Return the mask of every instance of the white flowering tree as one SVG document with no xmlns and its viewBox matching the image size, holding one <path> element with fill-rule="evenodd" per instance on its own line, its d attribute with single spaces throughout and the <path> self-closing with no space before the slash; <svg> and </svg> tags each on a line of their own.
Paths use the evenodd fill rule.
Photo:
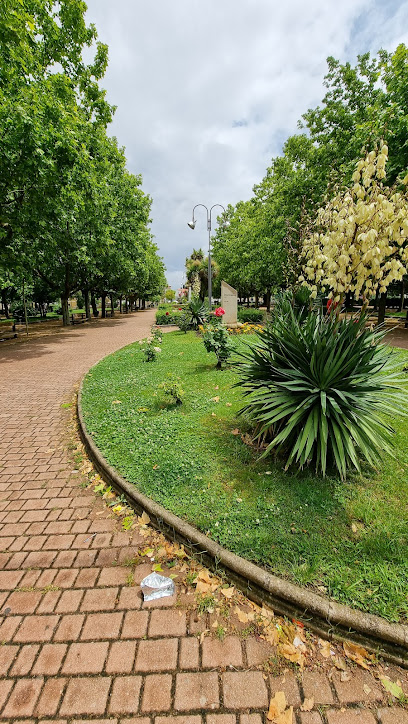
<svg viewBox="0 0 408 724">
<path fill-rule="evenodd" d="M 388 147 L 383 143 L 379 149 L 371 151 L 364 159 L 359 161 L 353 176 L 354 185 L 336 196 L 319 210 L 313 232 L 305 240 L 303 247 L 303 271 L 299 281 L 309 287 L 314 298 L 320 288 L 329 289 L 329 296 L 336 302 L 341 302 L 345 294 L 351 292 L 356 299 L 362 296 L 365 305 L 376 292 L 385 293 L 390 283 L 402 279 L 407 272 L 408 252 L 408 197 L 406 189 L 408 174 L 398 186 L 388 187 L 382 183 L 386 176 L 386 165 L 388 157 Z"/>
</svg>

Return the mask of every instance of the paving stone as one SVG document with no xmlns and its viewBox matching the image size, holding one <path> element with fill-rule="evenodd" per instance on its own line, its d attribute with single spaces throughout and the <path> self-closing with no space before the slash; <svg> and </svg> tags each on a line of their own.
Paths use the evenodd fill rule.
<svg viewBox="0 0 408 724">
<path fill-rule="evenodd" d="M 356 670 L 352 675 L 351 681 L 341 682 L 340 674 L 336 672 L 333 677 L 333 681 L 340 703 L 369 702 L 381 701 L 385 698 L 384 693 L 380 688 L 373 676 L 367 671 Z"/>
<path fill-rule="evenodd" d="M 326 712 L 327 720 L 328 724 L 376 724 L 376 720 L 374 716 L 370 711 L 364 710 L 347 709 L 343 711 L 339 710 L 336 711 L 330 710 Z"/>
<path fill-rule="evenodd" d="M 334 697 L 328 680 L 325 674 L 317 672 L 304 671 L 302 678 L 302 684 L 305 698 L 309 698 L 313 697 L 315 704 L 319 704 L 326 705 L 334 703 Z"/>
<path fill-rule="evenodd" d="M 81 639 L 84 640 L 109 639 L 118 639 L 120 628 L 123 616 L 123 612 L 118 612 L 116 613 L 97 613 L 88 615 L 86 619 L 84 627 L 81 634 Z"/>
<path fill-rule="evenodd" d="M 0 712 L 5 702 L 8 700 L 10 692 L 14 684 L 14 680 L 9 679 L 7 680 L 0 680 Z"/>
<path fill-rule="evenodd" d="M 118 609 L 140 609 L 142 605 L 142 596 L 141 592 L 139 588 L 131 587 L 123 587 L 120 592 L 119 600 L 117 606 Z"/>
<path fill-rule="evenodd" d="M 230 714 L 208 714 L 206 717 L 206 724 L 236 724 L 236 715 Z M 261 719 L 258 723 L 261 724 Z"/>
<path fill-rule="evenodd" d="M 21 679 L 17 681 L 3 711 L 2 717 L 18 717 L 31 716 L 43 685 L 43 678 L 37 679 Z"/>
<path fill-rule="evenodd" d="M 300 724 L 323 724 L 323 720 L 320 713 L 315 711 L 310 712 L 299 712 L 300 720 Z"/>
<path fill-rule="evenodd" d="M 90 674 L 94 674 L 102 672 L 107 655 L 109 645 L 107 641 L 95 643 L 75 643 L 70 645 L 62 670 L 62 674 L 73 675 L 82 674 L 86 673 Z"/>
<path fill-rule="evenodd" d="M 20 628 L 15 636 L 14 640 L 18 642 L 36 642 L 47 641 L 51 639 L 59 621 L 59 616 L 55 615 L 47 615 L 35 616 L 27 616 L 23 621 Z"/>
<path fill-rule="evenodd" d="M 287 672 L 286 674 L 277 676 L 270 676 L 269 681 L 271 695 L 274 696 L 279 691 L 283 691 L 285 694 L 286 700 L 289 706 L 297 707 L 301 705 L 301 699 L 299 691 L 299 687 L 296 678 L 293 673 Z"/>
<path fill-rule="evenodd" d="M 42 597 L 41 592 L 34 591 L 32 592 L 19 591 L 11 593 L 7 601 L 7 607 L 10 608 L 13 614 L 20 614 L 33 613 L 37 607 Z"/>
<path fill-rule="evenodd" d="M 192 637 L 181 638 L 180 643 L 179 668 L 182 669 L 197 669 L 199 666 L 199 643 L 198 638 Z"/>
<path fill-rule="evenodd" d="M 260 714 L 241 714 L 239 720 L 239 724 L 262 724 L 262 718 Z"/>
<path fill-rule="evenodd" d="M 125 615 L 121 638 L 142 638 L 147 634 L 148 614 L 146 611 L 128 611 Z"/>
<path fill-rule="evenodd" d="M 268 706 L 268 695 L 266 685 L 261 672 L 253 671 L 247 671 L 245 672 L 228 672 L 223 675 L 223 682 L 224 704 L 226 708 L 233 709 L 264 708 Z"/>
<path fill-rule="evenodd" d="M 39 645 L 28 644 L 21 647 L 14 663 L 11 670 L 10 675 L 18 677 L 25 676 L 29 673 L 32 667 L 34 661 L 39 649 Z"/>
<path fill-rule="evenodd" d="M 115 714 L 120 713 L 124 714 L 131 713 L 137 713 L 139 710 L 139 698 L 142 680 L 142 676 L 124 676 L 117 678 L 114 682 L 112 692 L 110 697 L 109 712 Z"/>
<path fill-rule="evenodd" d="M 219 694 L 218 675 L 214 672 L 201 672 L 197 673 L 181 673 L 176 675 L 176 679 L 175 702 L 174 707 L 176 711 L 200 710 L 204 709 L 213 710 L 219 707 Z"/>
<path fill-rule="evenodd" d="M 52 676 L 58 674 L 63 659 L 68 648 L 66 644 L 44 644 L 33 668 L 32 673 L 34 675 L 42 674 L 46 676 Z"/>
<path fill-rule="evenodd" d="M 186 615 L 183 611 L 177 610 L 154 610 L 151 615 L 151 617 L 148 631 L 148 635 L 152 637 L 163 636 L 184 636 L 186 633 Z"/>
<path fill-rule="evenodd" d="M 408 724 L 408 711 L 399 707 L 391 707 L 386 709 L 384 708 L 378 710 L 378 714 L 381 722 L 381 724 Z"/>
<path fill-rule="evenodd" d="M 112 643 L 105 669 L 107 673 L 129 673 L 133 670 L 136 647 L 136 641 L 116 641 Z"/>
<path fill-rule="evenodd" d="M 160 640 L 144 640 L 140 641 L 135 664 L 135 671 L 151 672 L 162 671 L 169 671 L 176 668 L 178 648 L 178 639 L 162 639 Z"/>
<path fill-rule="evenodd" d="M 270 657 L 276 653 L 276 647 L 272 647 L 271 645 L 264 641 L 253 638 L 248 638 L 245 642 L 248 666 L 253 667 L 257 666 L 265 662 Z"/>
<path fill-rule="evenodd" d="M 77 615 L 66 615 L 61 617 L 61 620 L 54 637 L 54 641 L 76 641 L 79 637 L 85 618 L 85 614 L 81 614 Z"/>
<path fill-rule="evenodd" d="M 223 640 L 205 638 L 202 645 L 202 664 L 203 668 L 211 668 L 232 666 L 239 667 L 243 666 L 243 661 L 241 643 L 240 639 L 236 636 L 228 636 Z"/>
<path fill-rule="evenodd" d="M 2 645 L 0 648 L 0 676 L 5 676 L 9 670 L 14 660 L 17 655 L 19 648 L 17 645 Z"/>
<path fill-rule="evenodd" d="M 91 715 L 99 715 L 103 714 L 106 708 L 111 681 L 111 677 L 102 677 L 75 677 L 69 680 L 66 692 L 61 705 L 59 713 L 62 716 L 66 716 L 70 717 L 82 714 Z"/>
<path fill-rule="evenodd" d="M 179 715 L 177 716 L 159 716 L 155 718 L 155 724 L 202 724 L 201 716 L 197 715 Z"/>
<path fill-rule="evenodd" d="M 169 674 L 154 674 L 146 676 L 145 681 L 141 710 L 144 712 L 161 712 L 170 710 L 171 706 L 171 698 L 172 676 Z"/>
<path fill-rule="evenodd" d="M 81 605 L 81 611 L 106 611 L 115 609 L 115 604 L 118 593 L 118 587 L 113 588 L 87 590 Z"/>
<path fill-rule="evenodd" d="M 54 716 L 57 712 L 60 700 L 67 680 L 63 678 L 51 678 L 46 681 L 35 709 L 35 715 L 39 717 L 47 716 Z M 48 720 L 46 724 L 51 724 Z"/>
</svg>

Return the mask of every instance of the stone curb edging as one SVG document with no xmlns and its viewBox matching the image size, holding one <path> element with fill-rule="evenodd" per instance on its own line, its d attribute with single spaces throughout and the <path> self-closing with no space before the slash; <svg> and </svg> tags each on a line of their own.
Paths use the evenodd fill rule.
<svg viewBox="0 0 408 724">
<path fill-rule="evenodd" d="M 209 538 L 194 527 L 137 490 L 135 486 L 127 481 L 114 470 L 105 459 L 86 430 L 81 405 L 83 379 L 79 389 L 77 401 L 77 413 L 80 434 L 87 452 L 95 467 L 105 481 L 126 497 L 129 505 L 139 513 L 147 511 L 153 525 L 172 539 L 183 544 L 185 548 L 209 568 L 218 573 L 222 571 L 246 596 L 257 603 L 265 602 L 278 614 L 303 621 L 310 629 L 325 638 L 357 643 L 392 662 L 408 668 L 408 626 L 391 623 L 380 617 L 350 608 L 275 576 L 264 569 L 231 552 Z"/>
</svg>

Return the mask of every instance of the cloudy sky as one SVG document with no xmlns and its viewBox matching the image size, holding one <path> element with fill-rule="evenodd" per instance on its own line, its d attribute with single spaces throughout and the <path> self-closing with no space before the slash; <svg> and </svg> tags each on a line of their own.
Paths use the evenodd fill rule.
<svg viewBox="0 0 408 724">
<path fill-rule="evenodd" d="M 205 211 L 197 209 L 197 225 L 193 233 L 187 226 L 194 204 L 232 204 L 251 196 L 252 186 L 261 180 L 272 157 L 280 154 L 285 139 L 296 131 L 297 123 L 303 112 L 321 102 L 327 55 L 355 64 L 357 55 L 369 51 L 376 53 L 380 47 L 393 51 L 400 42 L 408 43 L 408 3 L 403 0 L 184 0 L 87 0 L 87 20 L 96 24 L 100 40 L 109 45 L 109 67 L 102 84 L 108 90 L 108 100 L 118 107 L 110 131 L 126 149 L 129 171 L 143 174 L 143 189 L 153 197 L 152 231 L 166 265 L 168 282 L 175 289 L 182 283 L 185 258 L 195 248 L 208 246 Z"/>
</svg>

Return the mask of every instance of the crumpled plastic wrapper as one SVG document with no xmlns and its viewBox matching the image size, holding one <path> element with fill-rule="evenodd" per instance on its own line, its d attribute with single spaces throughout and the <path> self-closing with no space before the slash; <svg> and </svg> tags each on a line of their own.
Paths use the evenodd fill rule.
<svg viewBox="0 0 408 724">
<path fill-rule="evenodd" d="M 145 601 L 149 601 L 159 599 L 165 597 L 174 595 L 175 589 L 174 581 L 170 578 L 162 576 L 157 573 L 151 573 L 141 581 L 141 587 Z"/>
</svg>

